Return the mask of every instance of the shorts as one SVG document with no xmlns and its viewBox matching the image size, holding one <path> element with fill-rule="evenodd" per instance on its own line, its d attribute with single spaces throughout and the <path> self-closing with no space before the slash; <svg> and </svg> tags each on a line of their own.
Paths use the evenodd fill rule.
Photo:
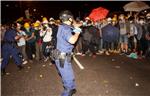
<svg viewBox="0 0 150 96">
<path fill-rule="evenodd" d="M 128 43 L 128 36 L 126 35 L 120 35 L 120 43 Z"/>
</svg>

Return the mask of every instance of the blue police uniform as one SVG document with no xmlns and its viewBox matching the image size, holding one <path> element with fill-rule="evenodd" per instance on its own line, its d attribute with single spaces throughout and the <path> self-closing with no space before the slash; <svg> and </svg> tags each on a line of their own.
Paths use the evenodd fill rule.
<svg viewBox="0 0 150 96">
<path fill-rule="evenodd" d="M 60 64 L 59 60 L 55 60 L 56 65 L 60 74 L 62 78 L 62 80 L 64 87 L 64 93 L 63 91 L 62 96 L 69 96 L 69 92 L 74 89 L 75 89 L 75 80 L 73 71 L 72 67 L 71 62 L 69 62 L 66 58 L 65 60 L 63 69 L 60 65 Z M 68 42 L 70 38 L 72 35 L 72 31 L 71 26 L 64 24 L 63 24 L 59 26 L 57 36 L 57 45 L 56 49 L 57 49 L 62 53 L 71 53 L 74 46 Z"/>
<path fill-rule="evenodd" d="M 12 29 L 8 29 L 5 33 L 4 38 L 4 45 L 2 47 L 2 54 L 3 58 L 2 62 L 1 69 L 5 69 L 5 68 L 8 63 L 10 57 L 12 54 L 13 60 L 14 58 L 15 63 L 17 66 L 21 65 L 22 61 L 18 54 L 19 52 L 19 51 L 16 47 L 15 37 L 16 35 L 16 30 Z"/>
</svg>

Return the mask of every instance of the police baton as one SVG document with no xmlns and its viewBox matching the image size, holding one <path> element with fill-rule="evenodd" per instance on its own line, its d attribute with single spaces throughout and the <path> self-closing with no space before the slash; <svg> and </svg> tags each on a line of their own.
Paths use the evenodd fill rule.
<svg viewBox="0 0 150 96">
<path fill-rule="evenodd" d="M 74 54 L 73 57 L 73 58 L 76 63 L 81 70 L 85 69 L 84 68 L 84 66 L 79 62 L 75 56 Z"/>
</svg>

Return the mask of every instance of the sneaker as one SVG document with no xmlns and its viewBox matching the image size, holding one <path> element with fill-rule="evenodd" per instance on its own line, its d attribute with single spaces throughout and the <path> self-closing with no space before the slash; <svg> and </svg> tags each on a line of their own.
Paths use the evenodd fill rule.
<svg viewBox="0 0 150 96">
<path fill-rule="evenodd" d="M 72 89 L 69 93 L 69 95 L 67 96 L 73 96 L 73 94 L 75 94 L 77 92 L 76 89 Z"/>
<path fill-rule="evenodd" d="M 96 55 L 102 55 L 98 52 L 96 52 Z"/>
<path fill-rule="evenodd" d="M 105 53 L 107 56 L 110 55 L 108 51 L 105 52 Z"/>
<path fill-rule="evenodd" d="M 22 65 L 23 64 L 24 65 L 28 63 L 28 61 L 27 60 L 23 61 Z"/>
<path fill-rule="evenodd" d="M 20 69 L 18 70 L 22 70 L 23 68 L 23 66 L 21 65 L 16 66 Z"/>
<path fill-rule="evenodd" d="M 6 73 L 5 69 L 1 69 L 1 74 L 2 76 L 6 75 Z"/>
<path fill-rule="evenodd" d="M 104 52 L 99 50 L 98 52 L 101 54 L 105 53 Z"/>
<path fill-rule="evenodd" d="M 83 54 L 79 52 L 77 53 L 75 54 L 77 55 L 81 55 Z"/>
<path fill-rule="evenodd" d="M 92 53 L 90 53 L 89 56 L 92 56 Z"/>
<path fill-rule="evenodd" d="M 35 58 L 35 54 L 32 54 L 32 57 Z"/>
<path fill-rule="evenodd" d="M 45 62 L 47 62 L 49 58 L 47 56 L 44 61 Z"/>
<path fill-rule="evenodd" d="M 83 56 L 85 56 L 85 54 L 80 55 Z"/>
<path fill-rule="evenodd" d="M 120 55 L 124 55 L 125 53 L 124 52 L 120 52 Z"/>
</svg>

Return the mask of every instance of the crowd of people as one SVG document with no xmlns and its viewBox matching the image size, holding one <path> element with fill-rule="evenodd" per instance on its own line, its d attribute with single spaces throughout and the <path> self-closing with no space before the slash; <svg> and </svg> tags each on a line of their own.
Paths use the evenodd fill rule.
<svg viewBox="0 0 150 96">
<path fill-rule="evenodd" d="M 76 46 L 74 49 L 74 54 L 83 56 L 87 55 L 95 57 L 98 55 L 104 54 L 109 55 L 113 53 L 117 53 L 121 55 L 125 54 L 130 57 L 132 57 L 136 59 L 141 59 L 146 57 L 150 57 L 150 13 L 149 13 L 144 17 L 138 17 L 128 16 L 128 17 L 123 14 L 118 15 L 115 15 L 112 17 L 105 18 L 105 19 L 94 22 L 88 17 L 87 17 L 83 20 L 81 20 L 77 19 L 76 22 L 82 24 L 81 29 L 82 29 L 82 33 L 81 33 L 77 43 L 75 44 Z M 45 17 L 40 21 L 41 20 L 37 20 L 34 22 L 23 22 L 25 23 L 16 22 L 13 24 L 11 24 L 11 28 L 15 29 L 17 34 L 20 38 L 16 40 L 16 45 L 19 51 L 18 55 L 22 58 L 23 64 L 30 62 L 32 63 L 34 58 L 38 61 L 41 60 L 47 61 L 50 57 L 50 52 L 52 48 L 56 48 L 57 39 L 56 38 L 59 24 L 60 26 L 62 21 L 58 20 L 54 20 L 54 18 L 50 18 L 49 20 Z M 2 48 L 5 41 L 4 39 L 5 33 L 10 27 L 7 25 L 1 25 L 1 44 Z M 3 49 L 1 50 L 2 54 L 1 58 L 3 58 L 4 54 Z"/>
<path fill-rule="evenodd" d="M 61 96 L 71 96 L 76 93 L 76 88 L 75 79 L 72 67 L 71 60 L 72 56 L 72 52 L 77 55 L 85 56 L 88 55 L 94 58 L 98 55 L 104 54 L 109 55 L 114 54 L 114 53 L 127 56 L 134 59 L 142 59 L 150 57 L 150 13 L 143 17 L 139 16 L 133 17 L 135 16 L 125 16 L 124 14 L 116 15 L 96 21 L 94 21 L 87 16 L 83 21 L 79 19 L 75 20 L 71 12 L 67 10 L 60 13 L 60 20 L 54 20 L 54 18 L 50 18 L 49 20 L 44 16 L 41 21 L 37 20 L 34 22 L 28 21 L 30 22 L 21 22 L 17 21 L 12 24 L 1 25 L 1 55 L 2 61 L 1 68 L 2 74 L 6 74 L 5 70 L 8 63 L 10 57 L 13 57 L 15 63 L 19 69 L 23 68 L 22 64 L 32 63 L 35 61 L 39 61 L 43 60 L 45 62 L 50 59 L 56 66 L 62 79 L 64 90 Z"/>
</svg>

